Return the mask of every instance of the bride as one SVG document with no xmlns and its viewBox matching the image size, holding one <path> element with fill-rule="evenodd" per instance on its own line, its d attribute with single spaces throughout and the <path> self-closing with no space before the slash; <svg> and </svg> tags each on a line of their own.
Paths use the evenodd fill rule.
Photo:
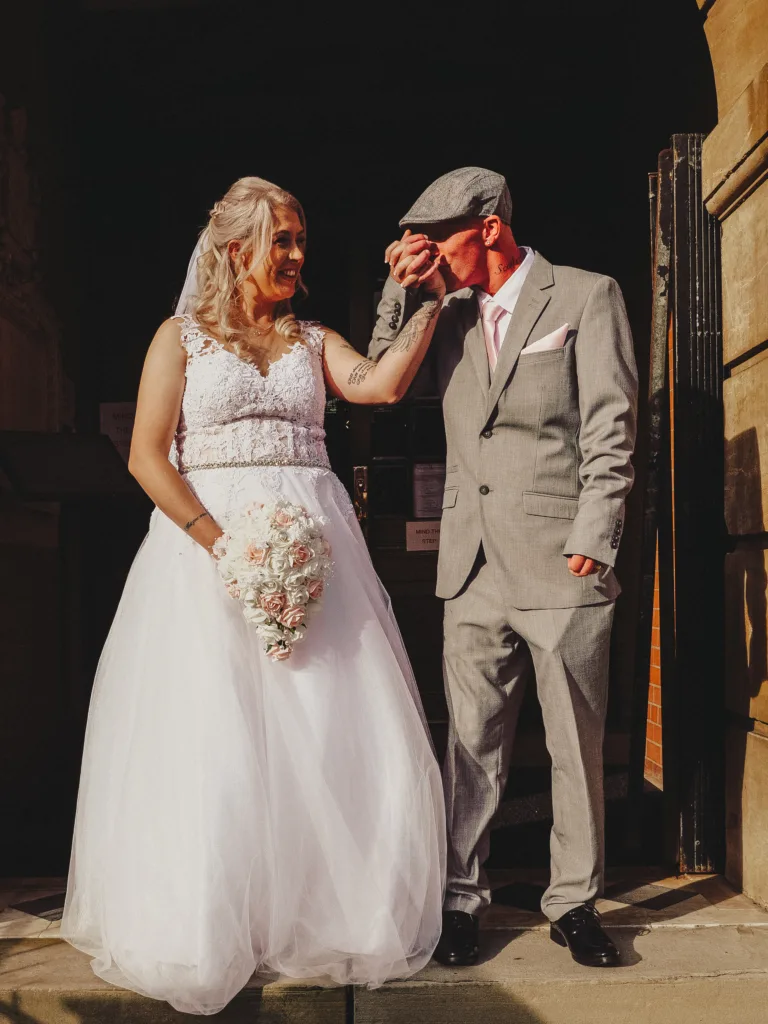
<svg viewBox="0 0 768 1024">
<path fill-rule="evenodd" d="M 99 665 L 89 713 L 62 936 L 90 956 L 97 976 L 194 1014 L 220 1011 L 256 971 L 293 978 L 328 977 L 336 982 L 378 986 L 388 978 L 409 976 L 426 964 L 439 937 L 444 869 L 444 815 L 441 784 L 412 672 L 385 591 L 376 577 L 346 491 L 330 469 L 322 431 L 326 389 L 353 403 L 389 403 L 401 399 L 426 353 L 446 287 L 434 262 L 414 259 L 404 283 L 422 286 L 429 298 L 378 364 L 365 359 L 334 331 L 293 317 L 289 301 L 300 288 L 306 241 L 304 212 L 294 197 L 261 178 L 241 178 L 215 206 L 195 251 L 177 315 L 160 327 L 149 348 L 140 387 L 129 469 L 157 506 L 130 574 Z M 324 533 L 333 547 L 334 571 L 302 642 L 289 660 L 274 662 L 222 582 L 210 551 L 229 521 L 250 504 L 286 499 L 325 519 Z"/>
</svg>

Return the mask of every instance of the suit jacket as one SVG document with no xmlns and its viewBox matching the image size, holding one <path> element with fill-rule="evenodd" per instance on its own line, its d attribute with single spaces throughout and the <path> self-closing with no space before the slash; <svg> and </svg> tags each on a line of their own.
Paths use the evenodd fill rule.
<svg viewBox="0 0 768 1024">
<path fill-rule="evenodd" d="M 611 278 L 568 267 L 553 266 L 538 252 L 522 289 L 500 352 L 497 367 L 491 376 L 475 293 L 467 288 L 447 296 L 419 382 L 429 378 L 442 399 L 447 441 L 447 472 L 443 506 L 436 595 L 449 600 L 462 589 L 482 545 L 489 561 L 496 566 L 512 605 L 521 609 L 571 607 L 612 601 L 621 592 L 613 571 L 624 521 L 625 500 L 633 482 L 632 455 L 636 430 L 637 374 L 631 334 L 620 288 Z M 376 359 L 383 354 L 421 302 L 417 294 L 407 293 L 390 278 L 384 287 L 369 355 Z M 524 348 L 568 323 L 567 340 L 563 348 L 521 355 Z M 577 579 L 568 572 L 565 555 L 582 554 L 603 564 L 596 575 Z"/>
</svg>

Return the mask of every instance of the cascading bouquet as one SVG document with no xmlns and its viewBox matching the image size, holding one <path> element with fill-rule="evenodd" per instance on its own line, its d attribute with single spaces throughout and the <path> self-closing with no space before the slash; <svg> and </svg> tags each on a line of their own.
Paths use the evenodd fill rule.
<svg viewBox="0 0 768 1024">
<path fill-rule="evenodd" d="M 240 601 L 245 619 L 257 630 L 265 645 L 265 652 L 274 662 L 290 658 L 295 643 L 303 639 L 309 605 L 319 600 L 332 570 L 331 547 L 321 532 L 322 519 L 313 516 L 302 506 L 281 499 L 269 504 L 254 504 L 247 507 L 239 518 L 230 522 L 226 531 L 214 544 L 213 551 L 218 570 L 231 597 Z"/>
</svg>

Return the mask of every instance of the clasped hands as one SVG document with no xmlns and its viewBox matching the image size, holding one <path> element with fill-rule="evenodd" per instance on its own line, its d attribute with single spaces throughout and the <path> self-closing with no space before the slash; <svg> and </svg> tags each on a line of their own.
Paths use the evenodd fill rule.
<svg viewBox="0 0 768 1024">
<path fill-rule="evenodd" d="M 439 269 L 440 259 L 436 244 L 424 234 L 414 234 L 407 228 L 401 239 L 390 243 L 385 252 L 385 261 L 389 264 L 391 277 L 404 288 L 421 287 L 427 293 L 441 299 L 445 293 L 445 283 Z"/>
</svg>

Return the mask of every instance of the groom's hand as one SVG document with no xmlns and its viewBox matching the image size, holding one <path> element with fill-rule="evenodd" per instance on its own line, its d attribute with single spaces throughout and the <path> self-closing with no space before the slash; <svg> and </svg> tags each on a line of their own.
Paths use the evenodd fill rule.
<svg viewBox="0 0 768 1024">
<path fill-rule="evenodd" d="M 601 564 L 592 559 L 582 555 L 577 554 L 568 556 L 568 567 L 571 574 L 577 577 L 585 577 L 595 573 L 601 568 Z"/>
<path fill-rule="evenodd" d="M 389 264 L 391 277 L 404 288 L 425 284 L 429 281 L 434 285 L 434 279 L 439 273 L 436 268 L 437 254 L 435 245 L 423 234 L 413 234 L 407 228 L 401 239 L 390 244 L 385 253 L 385 260 Z"/>
</svg>

